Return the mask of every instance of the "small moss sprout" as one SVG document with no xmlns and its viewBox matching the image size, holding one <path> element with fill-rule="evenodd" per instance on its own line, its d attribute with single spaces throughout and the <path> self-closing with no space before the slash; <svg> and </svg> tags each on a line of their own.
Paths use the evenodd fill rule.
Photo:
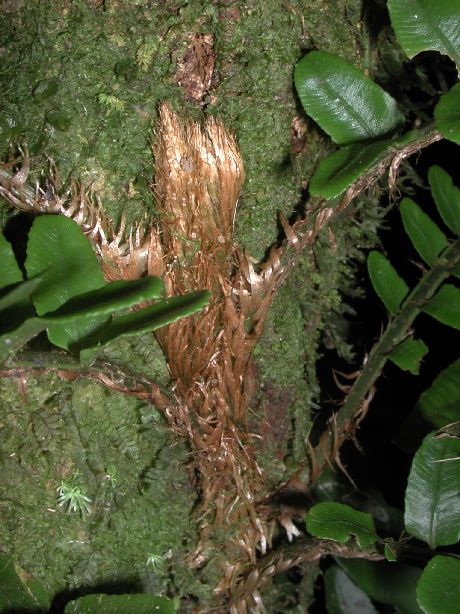
<svg viewBox="0 0 460 614">
<path fill-rule="evenodd" d="M 56 489 L 58 496 L 58 502 L 59 506 L 64 508 L 68 513 L 76 512 L 80 512 L 81 516 L 84 517 L 91 512 L 91 500 L 85 493 L 84 488 L 79 481 L 80 474 L 77 470 L 69 480 L 62 480 L 60 485 Z"/>
</svg>

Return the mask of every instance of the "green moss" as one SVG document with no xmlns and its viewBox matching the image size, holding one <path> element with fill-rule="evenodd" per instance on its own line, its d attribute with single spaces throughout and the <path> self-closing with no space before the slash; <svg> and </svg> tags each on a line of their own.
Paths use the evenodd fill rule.
<svg viewBox="0 0 460 614">
<path fill-rule="evenodd" d="M 172 439 L 163 419 L 156 410 L 126 396 L 110 394 L 95 383 L 81 381 L 59 394 L 55 392 L 59 386 L 55 380 L 47 398 L 31 398 L 27 404 L 11 394 L 11 381 L 2 387 L 2 449 L 1 480 L 2 522 L 0 540 L 9 553 L 44 582 L 51 594 L 67 588 L 95 585 L 114 578 L 139 582 L 151 571 L 146 563 L 150 555 L 184 557 L 184 543 L 191 539 L 189 516 L 195 501 L 195 493 L 189 482 L 184 465 L 187 450 Z M 72 481 L 77 471 L 81 491 L 90 498 L 91 513 L 87 516 L 67 511 L 58 505 L 58 489 L 61 483 Z M 167 582 L 171 572 L 169 566 L 156 570 L 157 581 Z M 140 486 L 148 471 L 150 480 L 145 488 Z M 31 394 L 43 388 L 31 385 Z"/>
<path fill-rule="evenodd" d="M 320 49 L 340 56 L 360 67 L 363 61 L 362 50 L 362 23 L 361 19 L 363 0 L 336 0 L 333 4 L 327 0 L 318 0 L 315 4 L 314 10 L 305 11 L 304 16 L 305 31 L 309 49 Z"/>
<path fill-rule="evenodd" d="M 110 344 L 104 348 L 103 355 L 106 360 L 125 369 L 128 373 L 141 374 L 161 385 L 166 386 L 170 384 L 170 376 L 168 371 L 165 357 L 158 343 L 152 334 L 147 333 L 136 337 L 123 337 Z"/>
</svg>

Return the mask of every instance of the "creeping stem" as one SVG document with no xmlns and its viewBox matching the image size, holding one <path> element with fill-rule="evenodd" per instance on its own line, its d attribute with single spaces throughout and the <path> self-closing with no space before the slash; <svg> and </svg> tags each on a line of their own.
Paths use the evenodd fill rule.
<svg viewBox="0 0 460 614">
<path fill-rule="evenodd" d="M 326 453 L 333 445 L 332 438 L 338 436 L 343 439 L 350 434 L 350 425 L 356 424 L 356 417 L 360 416 L 363 404 L 381 373 L 390 354 L 398 344 L 402 342 L 409 333 L 415 319 L 423 309 L 424 305 L 431 299 L 442 283 L 450 274 L 452 270 L 460 261 L 460 238 L 454 241 L 440 256 L 430 270 L 426 272 L 415 287 L 402 304 L 400 313 L 391 320 L 381 338 L 374 346 L 366 363 L 347 396 L 340 410 L 334 415 L 335 433 L 330 430 L 324 433 L 322 437 L 322 445 L 315 448 L 315 462 L 322 467 L 327 463 Z M 327 437 L 329 437 L 329 446 L 324 444 Z"/>
</svg>

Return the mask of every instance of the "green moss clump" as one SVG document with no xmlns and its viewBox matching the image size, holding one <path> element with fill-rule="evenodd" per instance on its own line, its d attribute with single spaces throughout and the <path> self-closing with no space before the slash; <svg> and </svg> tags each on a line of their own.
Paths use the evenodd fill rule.
<svg viewBox="0 0 460 614">
<path fill-rule="evenodd" d="M 61 388 L 61 394 L 55 394 L 60 384 L 48 379 L 50 393 L 44 398 L 31 398 L 26 404 L 12 392 L 13 382 L 6 382 L 1 389 L 1 422 L 2 428 L 1 477 L 2 524 L 0 530 L 0 539 L 4 549 L 44 583 L 51 595 L 64 590 L 99 584 L 118 578 L 122 582 L 139 584 L 154 573 L 157 585 L 165 587 L 172 577 L 171 559 L 180 566 L 186 543 L 193 539 L 189 518 L 196 497 L 184 465 L 188 450 L 173 439 L 162 417 L 155 409 L 126 396 L 108 393 L 97 384 L 83 381 Z M 70 510 L 58 504 L 59 487 L 63 484 L 77 484 L 89 501 L 90 514 Z M 153 570 L 151 564 L 152 556 L 161 561 Z M 32 395 L 45 388 L 31 386 Z"/>
</svg>

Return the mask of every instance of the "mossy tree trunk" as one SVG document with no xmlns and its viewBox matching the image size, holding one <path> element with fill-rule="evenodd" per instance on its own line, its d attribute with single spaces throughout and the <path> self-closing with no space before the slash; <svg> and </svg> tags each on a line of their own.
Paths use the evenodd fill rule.
<svg viewBox="0 0 460 614">
<path fill-rule="evenodd" d="M 5 104 L 0 117 L 0 145 L 7 156 L 9 144 L 26 142 L 33 157 L 32 171 L 38 177 L 50 156 L 64 180 L 71 174 L 94 189 L 106 212 L 116 220 L 123 210 L 130 224 L 145 214 L 154 219 L 163 203 L 155 203 L 150 184 L 154 175 L 151 151 L 152 132 L 157 128 L 159 102 L 166 100 L 183 117 L 215 116 L 235 135 L 242 155 L 246 176 L 235 217 L 234 240 L 258 262 L 280 235 L 278 211 L 289 218 L 302 208 L 311 171 L 326 148 L 327 139 L 304 115 L 293 91 L 292 68 L 305 50 L 320 49 L 336 53 L 362 68 L 361 0 L 304 1 L 138 2 L 41 2 L 2 1 L 0 45 L 4 68 L 1 75 Z M 51 375 L 19 382 L 3 381 L 1 387 L 3 522 L 1 540 L 22 566 L 45 582 L 51 593 L 117 582 L 151 592 L 168 591 L 182 598 L 184 612 L 197 601 L 203 609 L 216 602 L 212 591 L 223 580 L 218 551 L 229 535 L 214 535 L 214 548 L 203 559 L 207 564 L 198 571 L 188 569 L 187 556 L 199 546 L 199 520 L 193 511 L 199 501 L 187 441 L 176 438 L 158 409 L 105 390 L 93 382 L 65 382 Z M 375 209 L 371 201 L 368 211 L 356 221 L 346 214 L 302 256 L 274 300 L 249 370 L 252 384 L 249 429 L 254 439 L 254 459 L 263 472 L 266 494 L 291 476 L 292 468 L 306 459 L 312 405 L 318 398 L 315 366 L 322 332 L 346 354 L 347 345 L 340 332 L 343 307 L 340 296 L 353 288 L 349 259 L 361 257 L 355 245 L 373 241 Z M 168 386 L 169 374 L 161 349 L 150 335 L 133 341 L 120 341 L 105 356 Z M 77 480 L 92 501 L 92 513 L 86 518 L 57 507 L 57 488 L 64 481 Z M 1 214 L 6 233 L 19 243 L 24 217 L 17 223 L 5 205 Z M 269 604 L 284 597 L 266 593 Z"/>
</svg>

